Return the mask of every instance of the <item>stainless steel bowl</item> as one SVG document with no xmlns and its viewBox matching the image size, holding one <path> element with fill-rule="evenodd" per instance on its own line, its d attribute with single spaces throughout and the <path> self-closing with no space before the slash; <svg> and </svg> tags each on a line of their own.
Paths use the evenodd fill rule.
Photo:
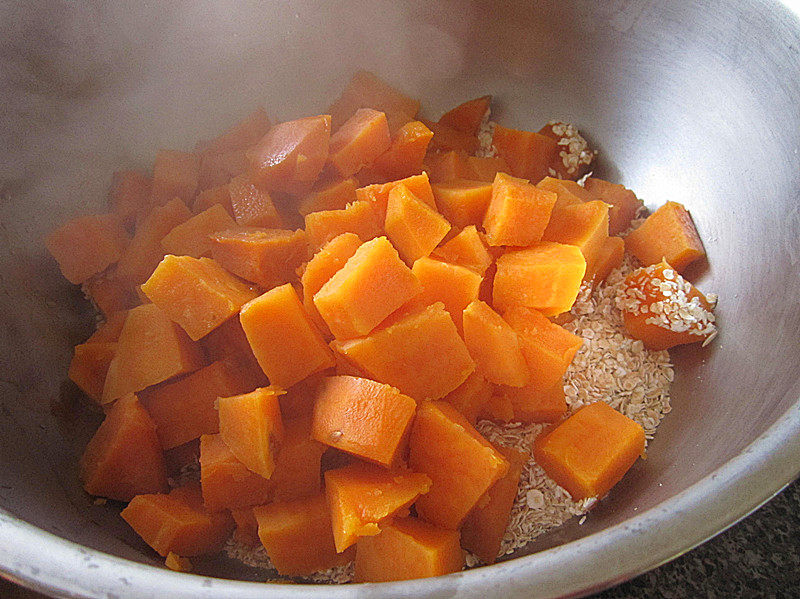
<svg viewBox="0 0 800 599">
<path fill-rule="evenodd" d="M 791 481 L 800 471 L 800 153 L 800 21 L 795 8 L 769 1 L 711 2 L 477 2 L 199 2 L 135 3 L 68 1 L 33 3 L 10 1 L 0 4 L 0 190 L 0 571 L 24 584 L 62 597 L 413 597 L 557 596 L 583 593 L 616 583 L 673 558 L 737 521 Z M 320 112 L 358 67 L 374 70 L 424 101 L 425 109 L 434 116 L 457 101 L 487 93 L 496 94 L 499 120 L 529 128 L 556 116 L 578 124 L 600 150 L 600 174 L 634 188 L 651 207 L 672 199 L 688 205 L 708 249 L 709 265 L 693 273 L 703 290 L 719 292 L 721 334 L 709 348 L 677 350 L 673 410 L 662 425 L 648 455 L 580 527 L 575 522 L 540 538 L 529 550 L 501 564 L 440 578 L 384 585 L 330 587 L 270 585 L 175 573 L 162 569 L 109 507 L 93 506 L 76 481 L 76 457 L 95 420 L 69 409 L 69 395 L 62 385 L 73 344 L 86 338 L 92 319 L 79 293 L 62 280 L 40 240 L 56 223 L 79 212 L 102 210 L 111 171 L 119 167 L 148 166 L 157 147 L 187 147 L 261 103 L 279 119 Z M 247 576 L 223 562 L 214 566 L 219 576 Z"/>
</svg>

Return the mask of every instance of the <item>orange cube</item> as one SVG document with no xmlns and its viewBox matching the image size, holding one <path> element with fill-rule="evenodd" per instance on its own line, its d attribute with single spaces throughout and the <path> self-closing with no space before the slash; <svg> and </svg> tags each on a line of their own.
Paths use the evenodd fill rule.
<svg viewBox="0 0 800 599">
<path fill-rule="evenodd" d="M 122 312 L 134 306 L 136 302 L 130 287 L 126 282 L 120 279 L 116 272 L 116 268 L 112 266 L 107 270 L 91 277 L 84 282 L 82 286 L 84 292 L 92 302 L 103 314 L 107 318 L 118 312 Z"/>
<path fill-rule="evenodd" d="M 405 262 L 410 265 L 417 259 L 428 255 L 444 238 L 450 230 L 450 225 L 444 217 L 419 199 L 402 183 L 393 188 L 389 195 L 384 226 L 387 235 Z"/>
<path fill-rule="evenodd" d="M 420 173 L 423 167 L 423 162 L 430 141 L 434 133 L 419 121 L 412 121 L 405 124 L 393 134 L 391 144 L 388 149 L 374 160 L 373 170 L 380 174 L 384 180 L 397 180 Z"/>
<path fill-rule="evenodd" d="M 415 261 L 412 268 L 412 272 L 421 284 L 422 290 L 417 299 L 427 306 L 437 302 L 442 302 L 456 325 L 458 331 L 462 332 L 462 314 L 467 306 L 478 298 L 478 294 L 481 282 L 481 275 L 463 266 L 456 265 L 426 257 L 422 257 Z"/>
<path fill-rule="evenodd" d="M 423 119 L 419 119 L 427 128 L 433 132 L 433 136 L 429 144 L 429 148 L 434 151 L 458 151 L 467 154 L 473 154 L 478 150 L 480 143 L 475 135 L 464 132 L 442 123 L 433 122 Z"/>
<path fill-rule="evenodd" d="M 357 181 L 353 177 L 341 180 L 337 180 L 314 189 L 300 200 L 298 206 L 298 211 L 303 217 L 313 212 L 344 209 L 349 204 L 357 200 L 356 193 Z"/>
<path fill-rule="evenodd" d="M 705 255 L 705 250 L 689 213 L 681 204 L 674 202 L 667 202 L 652 214 L 636 229 L 630 232 L 625 239 L 625 247 L 645 266 L 658 263 L 664 260 L 680 273 L 691 263 Z"/>
<path fill-rule="evenodd" d="M 96 331 L 87 339 L 86 343 L 112 343 L 118 341 L 120 335 L 127 315 L 128 310 L 121 310 L 108 315 L 105 321 L 98 325 Z"/>
<path fill-rule="evenodd" d="M 570 310 L 576 299 L 586 270 L 586 262 L 579 248 L 575 246 L 550 242 L 540 242 L 528 248 L 505 253 L 497 259 L 497 269 L 493 284 L 493 306 L 502 311 L 514 306 L 524 306 L 537 309 L 546 315 L 557 315 Z"/>
<path fill-rule="evenodd" d="M 190 256 L 196 258 L 209 255 L 212 247 L 210 236 L 219 231 L 233 227 L 235 223 L 223 206 L 216 204 L 173 228 L 161 241 L 162 248 L 169 254 Z"/>
<path fill-rule="evenodd" d="M 283 223 L 270 195 L 266 190 L 256 186 L 248 175 L 240 175 L 231 180 L 228 187 L 232 212 L 237 224 L 244 226 L 271 228 L 282 228 Z"/>
<path fill-rule="evenodd" d="M 117 342 L 90 342 L 75 346 L 73 355 L 68 372 L 68 377 L 83 391 L 92 399 L 97 402 L 101 401 L 104 384 L 110 363 L 116 352 Z"/>
<path fill-rule="evenodd" d="M 359 108 L 369 107 L 385 113 L 390 122 L 390 129 L 392 130 L 413 118 L 419 110 L 420 102 L 406 96 L 370 72 L 361 70 L 355 73 L 340 97 L 333 104 L 329 109 L 333 130 L 339 129 Z"/>
<path fill-rule="evenodd" d="M 137 495 L 121 513 L 122 517 L 145 542 L 161 555 L 165 556 L 172 552 L 182 556 L 193 556 L 214 553 L 221 549 L 233 529 L 233 520 L 228 512 L 209 512 L 203 505 L 203 500 L 199 484 L 194 483 L 173 490 L 168 494 L 151 494 Z"/>
<path fill-rule="evenodd" d="M 153 304 L 147 304 L 131 309 L 128 313 L 117 346 L 117 350 L 109 366 L 103 389 L 102 403 L 108 403 L 129 393 L 136 392 L 175 376 L 193 371 L 200 367 L 202 363 L 201 351 L 188 337 L 183 330 L 170 320 L 166 314 Z"/>
<path fill-rule="evenodd" d="M 618 235 L 627 229 L 644 204 L 632 191 L 619 184 L 614 184 L 600 179 L 589 177 L 585 183 L 585 189 L 598 199 L 612 206 L 609 212 L 609 235 Z"/>
<path fill-rule="evenodd" d="M 153 168 L 153 176 L 150 201 L 151 206 L 161 206 L 177 197 L 185 204 L 191 203 L 197 190 L 198 185 L 200 162 L 197 154 L 173 150 L 161 149 L 157 153 Z"/>
<path fill-rule="evenodd" d="M 497 394 L 493 394 L 485 404 L 479 416 L 480 418 L 504 423 L 510 422 L 515 419 L 514 409 L 512 404 L 505 396 Z"/>
<path fill-rule="evenodd" d="M 393 471 L 369 464 L 361 463 L 354 464 L 325 472 L 325 489 L 330 510 L 336 549 L 340 553 L 357 542 L 361 537 L 378 535 L 382 527 L 396 515 L 403 512 L 422 494 L 426 493 L 430 487 L 431 481 L 426 475 L 403 470 Z"/>
<path fill-rule="evenodd" d="M 344 233 L 349 232 L 357 234 L 362 241 L 367 241 L 376 237 L 382 233 L 383 225 L 377 212 L 371 203 L 363 201 L 357 201 L 340 210 L 328 210 L 310 213 L 305 218 L 305 227 L 309 245 L 312 250 L 316 251 L 334 238 Z"/>
<path fill-rule="evenodd" d="M 557 422 L 567 413 L 567 406 L 565 397 L 563 380 L 559 379 L 551 388 L 543 388 L 538 385 L 532 384 L 520 388 L 504 387 L 504 397 L 510 401 L 515 419 L 525 423 L 550 423 Z"/>
<path fill-rule="evenodd" d="M 534 456 L 536 461 L 552 479 L 568 491 L 574 500 L 604 496 L 626 473 L 645 449 L 645 433 L 640 425 L 602 402 L 596 402 L 581 408 L 556 427 L 537 437 L 534 443 Z"/>
<path fill-rule="evenodd" d="M 464 565 L 464 557 L 459 544 L 459 531 L 447 530 L 413 518 L 401 518 L 383 528 L 377 536 L 362 538 L 357 546 L 355 562 L 355 582 L 384 582 L 432 577 L 460 571 Z"/>
<path fill-rule="evenodd" d="M 590 270 L 587 265 L 587 270 L 583 280 L 590 281 L 594 284 L 598 284 L 604 281 L 613 270 L 620 267 L 623 261 L 625 244 L 623 239 L 619 237 L 607 237 L 600 248 Z"/>
<path fill-rule="evenodd" d="M 475 370 L 462 384 L 443 398 L 443 400 L 451 404 L 457 410 L 474 426 L 478 419 L 479 415 L 492 396 L 493 392 L 493 385 L 486 380 L 483 376 Z"/>
<path fill-rule="evenodd" d="M 472 172 L 469 178 L 474 180 L 492 183 L 499 172 L 507 173 L 510 172 L 510 168 L 503 158 L 499 156 L 489 157 L 468 156 L 467 163 Z"/>
<path fill-rule="evenodd" d="M 162 492 L 168 489 L 166 470 L 163 454 L 156 433 L 156 425 L 132 393 L 117 400 L 110 408 L 104 420 L 86 447 L 80 462 L 80 476 L 87 493 L 121 501 L 129 501 L 137 494 Z"/>
<path fill-rule="evenodd" d="M 203 190 L 196 196 L 192 205 L 192 212 L 198 214 L 215 205 L 221 205 L 231 217 L 233 214 L 233 207 L 231 203 L 230 184 L 226 183 Z"/>
<path fill-rule="evenodd" d="M 275 468 L 269 480 L 272 484 L 274 501 L 289 501 L 305 497 L 309 497 L 319 494 L 321 489 L 321 460 L 327 446 L 311 438 L 311 417 L 289 419 L 284 421 L 284 432 L 282 441 L 276 457 Z"/>
<path fill-rule="evenodd" d="M 387 150 L 392 142 L 385 113 L 369 108 L 360 108 L 330 137 L 329 155 L 328 160 L 343 178 L 349 177 L 357 172 L 363 167 L 372 163 L 374 159 Z"/>
<path fill-rule="evenodd" d="M 256 297 L 258 293 L 252 287 L 230 274 L 212 259 L 168 255 L 162 261 L 151 276 L 141 287 L 146 296 L 184 329 L 192 340 L 198 340 L 238 312 L 242 305 Z"/>
<path fill-rule="evenodd" d="M 508 461 L 449 403 L 441 401 L 420 403 L 411 431 L 409 465 L 413 470 L 427 474 L 433 482 L 430 490 L 416 501 L 417 512 L 422 519 L 445 528 L 455 530 L 459 528 L 468 514 L 477 506 L 483 496 L 495 482 L 505 475 L 509 467 Z"/>
<path fill-rule="evenodd" d="M 440 117 L 438 122 L 451 128 L 472 135 L 476 135 L 483 119 L 491 103 L 492 96 L 486 95 L 463 103 L 445 113 Z"/>
<path fill-rule="evenodd" d="M 469 225 L 445 243 L 438 247 L 431 253 L 432 257 L 454 264 L 466 267 L 483 276 L 494 260 L 488 250 L 483 236 L 479 233 L 474 225 Z"/>
<path fill-rule="evenodd" d="M 275 502 L 252 509 L 258 522 L 258 535 L 273 565 L 280 575 L 295 576 L 309 575 L 318 571 L 345 564 L 351 560 L 352 552 L 337 554 L 333 534 L 329 508 L 324 494 L 287 502 Z"/>
<path fill-rule="evenodd" d="M 553 209 L 556 210 L 565 207 L 593 201 L 599 198 L 585 188 L 573 181 L 550 177 L 546 177 L 536 184 L 537 188 L 555 193 L 557 197 L 556 202 Z"/>
<path fill-rule="evenodd" d="M 516 130 L 496 125 L 494 130 L 492 142 L 499 156 L 503 158 L 510 167 L 512 175 L 537 183 L 549 174 L 548 169 L 558 154 L 559 147 L 556 141 L 549 137 L 535 132 Z"/>
<path fill-rule="evenodd" d="M 232 179 L 245 174 L 249 167 L 249 162 L 247 151 L 243 149 L 220 152 L 203 152 L 200 156 L 200 162 L 198 182 L 198 191 L 203 191 L 228 184 Z"/>
<path fill-rule="evenodd" d="M 111 187 L 109 191 L 108 204 L 111 211 L 118 215 L 123 223 L 127 225 L 134 224 L 148 212 L 150 207 L 151 179 L 138 171 L 131 170 L 118 171 L 113 174 Z"/>
<path fill-rule="evenodd" d="M 69 220 L 47 236 L 45 243 L 48 250 L 57 261 L 64 277 L 74 284 L 80 284 L 119 260 L 126 248 L 129 240 L 119 217 L 113 214 L 80 217 Z"/>
<path fill-rule="evenodd" d="M 414 196 L 435 210 L 436 205 L 428 175 L 424 173 L 387 183 L 370 185 L 357 189 L 356 194 L 358 200 L 371 203 L 376 212 L 381 223 L 385 220 L 389 195 L 392 189 L 401 184 L 405 185 Z"/>
<path fill-rule="evenodd" d="M 518 179 L 499 172 L 492 185 L 491 199 L 488 205 L 483 221 L 483 227 L 486 232 L 488 243 L 492 246 L 506 245 L 519 246 L 527 246 L 540 240 L 547 226 L 557 196 L 551 192 L 541 190 L 522 179 Z"/>
<path fill-rule="evenodd" d="M 586 262 L 586 270 L 591 274 L 594 270 L 595 264 L 608 236 L 608 223 L 609 205 L 597 200 L 565 207 L 552 212 L 550 220 L 543 236 L 543 240 L 578 246 Z"/>
<path fill-rule="evenodd" d="M 333 347 L 372 378 L 396 387 L 402 392 L 419 401 L 442 398 L 463 383 L 475 367 L 452 319 L 442 303 L 436 303 L 420 311 L 403 316 L 395 322 L 364 337 L 333 343 Z"/>
<path fill-rule="evenodd" d="M 238 510 L 267 503 L 271 498 L 272 492 L 271 481 L 248 469 L 233 453 L 219 434 L 200 436 L 200 447 L 201 487 L 205 507 L 212 512 L 228 510 Z"/>
<path fill-rule="evenodd" d="M 492 184 L 482 181 L 475 181 L 467 179 L 454 179 L 449 181 L 432 185 L 433 190 L 437 205 L 442 213 L 455 227 L 463 228 L 469 225 L 480 225 L 483 221 L 492 196 Z"/>
<path fill-rule="evenodd" d="M 289 230 L 242 227 L 224 229 L 210 236 L 209 241 L 213 258 L 225 269 L 236 275 L 268 289 L 297 279 L 296 270 L 307 258 L 308 248 L 305 232 L 301 229 L 294 231 Z"/>
<path fill-rule="evenodd" d="M 313 415 L 311 436 L 319 442 L 385 466 L 391 466 L 401 459 L 407 440 L 407 433 L 416 409 L 416 402 L 391 386 L 367 379 L 348 376 L 327 377 L 319 387 Z"/>
<path fill-rule="evenodd" d="M 241 323 L 258 363 L 273 385 L 287 388 L 314 373 L 334 366 L 333 355 L 316 328 L 309 319 L 296 292 L 290 283 L 274 288 L 243 306 L 240 313 Z"/>
<path fill-rule="evenodd" d="M 468 161 L 468 157 L 466 153 L 462 151 L 450 150 L 452 151 L 430 154 L 426 157 L 424 169 L 428 172 L 431 182 L 438 183 L 452 181 L 462 179 L 469 179 L 473 174 Z"/>
<path fill-rule="evenodd" d="M 406 301 L 418 293 L 419 284 L 412 272 L 400 259 L 397 252 L 385 237 L 379 237 L 361 245 L 343 267 L 330 278 L 314 296 L 314 304 L 333 334 L 341 340 L 367 334 Z"/>
<path fill-rule="evenodd" d="M 263 107 L 259 107 L 245 117 L 222 134 L 211 140 L 198 142 L 196 149 L 199 151 L 216 153 L 249 148 L 265 135 L 271 126 L 270 121 Z"/>
<path fill-rule="evenodd" d="M 549 320 L 538 311 L 519 306 L 512 308 L 503 314 L 505 319 L 517 333 L 521 348 L 531 375 L 530 384 L 541 389 L 551 389 L 559 382 L 582 344 L 582 339 Z"/>
</svg>

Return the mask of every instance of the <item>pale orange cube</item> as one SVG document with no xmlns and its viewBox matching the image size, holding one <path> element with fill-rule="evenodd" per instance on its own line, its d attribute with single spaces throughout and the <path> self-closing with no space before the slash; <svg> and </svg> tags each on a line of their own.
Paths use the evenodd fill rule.
<svg viewBox="0 0 800 599">
<path fill-rule="evenodd" d="M 412 176 L 422 171 L 423 163 L 433 132 L 420 121 L 412 121 L 403 125 L 393 134 L 390 147 L 373 161 L 373 170 L 382 175 L 382 180 L 395 180 L 405 177 Z"/>
<path fill-rule="evenodd" d="M 184 255 L 198 258 L 209 255 L 211 250 L 211 235 L 219 231 L 233 227 L 235 223 L 226 210 L 220 203 L 214 205 L 173 228 L 167 235 L 162 238 L 161 244 L 166 253 L 180 256 Z"/>
<path fill-rule="evenodd" d="M 300 200 L 298 206 L 298 211 L 303 217 L 310 213 L 320 211 L 344 209 L 347 205 L 357 200 L 356 193 L 357 182 L 355 178 L 346 178 L 348 179 L 336 180 L 314 189 Z"/>
<path fill-rule="evenodd" d="M 504 387 L 504 396 L 510 401 L 515 419 L 525 423 L 550 423 L 557 422 L 567 413 L 567 407 L 564 389 L 564 383 L 561 378 L 554 385 L 548 388 L 544 388 L 538 384 L 527 385 L 520 388 Z"/>
<path fill-rule="evenodd" d="M 470 178 L 481 181 L 492 183 L 499 172 L 510 173 L 510 168 L 504 159 L 500 156 L 488 157 L 484 157 L 468 156 L 467 161 L 472 173 Z"/>
<path fill-rule="evenodd" d="M 526 180 L 513 177 L 499 172 L 492 185 L 491 198 L 482 223 L 490 246 L 528 246 L 540 240 L 548 224 L 551 212 L 556 201 L 556 194 L 537 188 Z"/>
<path fill-rule="evenodd" d="M 357 201 L 340 210 L 325 210 L 308 214 L 305 218 L 305 227 L 309 245 L 312 250 L 316 251 L 328 242 L 343 233 L 349 232 L 357 234 L 362 241 L 367 241 L 380 235 L 384 227 L 379 215 L 371 203 L 363 201 Z"/>
<path fill-rule="evenodd" d="M 177 197 L 185 204 L 189 204 L 194 197 L 198 187 L 200 163 L 198 154 L 164 149 L 157 152 L 153 168 L 153 175 L 150 200 L 151 206 L 158 206 L 163 205 Z"/>
<path fill-rule="evenodd" d="M 381 154 L 389 148 L 391 140 L 388 124 L 385 113 L 369 108 L 361 108 L 331 135 L 329 149 L 329 161 L 343 178 L 349 177 L 357 172 L 363 167 L 370 164 Z"/>
<path fill-rule="evenodd" d="M 80 284 L 119 260 L 125 251 L 129 241 L 119 216 L 112 214 L 79 217 L 68 221 L 47 236 L 44 244 L 56 260 L 65 278 L 74 284 Z"/>
<path fill-rule="evenodd" d="M 557 198 L 553 211 L 567 206 L 578 205 L 584 202 L 588 202 L 599 199 L 599 198 L 585 188 L 573 181 L 547 176 L 536 184 L 537 188 L 555 193 Z"/>
<path fill-rule="evenodd" d="M 476 272 L 482 277 L 494 260 L 488 249 L 483 235 L 479 233 L 474 225 L 468 225 L 457 234 L 432 252 L 431 256 L 449 263 L 467 267 Z"/>
<path fill-rule="evenodd" d="M 95 342 L 80 344 L 75 346 L 73 355 L 68 372 L 68 377 L 94 401 L 100 402 L 107 372 L 111 362 L 116 352 L 117 342 Z"/>
<path fill-rule="evenodd" d="M 416 297 L 424 305 L 428 305 L 438 302 L 442 302 L 456 325 L 458 331 L 462 332 L 462 313 L 467 306 L 478 298 L 478 294 L 482 279 L 480 275 L 469 268 L 426 257 L 421 257 L 413 263 L 412 271 L 422 286 L 422 292 Z"/>
<path fill-rule="evenodd" d="M 585 183 L 585 190 L 593 195 L 595 199 L 599 199 L 612 206 L 609 212 L 609 235 L 618 235 L 627 229 L 644 204 L 633 192 L 620 184 L 616 184 L 589 176 Z"/>
<path fill-rule="evenodd" d="M 430 178 L 431 182 L 436 183 L 446 182 L 461 179 L 469 179 L 472 175 L 472 171 L 468 162 L 468 156 L 464 151 L 456 150 L 450 150 L 445 152 L 429 154 L 426 158 L 425 168 Z M 436 141 L 435 133 L 431 143 Z"/>
<path fill-rule="evenodd" d="M 493 394 L 494 386 L 490 383 L 476 370 L 458 387 L 443 398 L 443 400 L 451 404 L 474 426 L 485 405 L 489 402 Z"/>
<path fill-rule="evenodd" d="M 544 240 L 577 246 L 583 255 L 586 262 L 586 271 L 591 274 L 598 259 L 600 253 L 609 235 L 609 205 L 598 200 L 564 207 L 552 212 L 550 220 L 542 238 Z"/>
<path fill-rule="evenodd" d="M 283 222 L 276 208 L 268 191 L 256 185 L 247 174 L 236 177 L 229 182 L 230 203 L 236 223 L 240 225 L 269 228 L 282 228 Z"/>
<path fill-rule="evenodd" d="M 386 215 L 389 193 L 400 184 L 405 185 L 414 196 L 435 210 L 436 205 L 428 175 L 424 171 L 423 173 L 387 183 L 369 185 L 355 190 L 358 201 L 366 201 L 373 205 L 382 224 Z"/>
<path fill-rule="evenodd" d="M 384 227 L 387 235 L 405 262 L 410 265 L 419 258 L 429 255 L 434 248 L 441 242 L 450 230 L 451 226 L 444 217 L 419 199 L 402 183 L 390 190 Z"/>
<path fill-rule="evenodd" d="M 230 187 L 228 183 L 224 183 L 204 190 L 196 196 L 192 205 L 192 212 L 198 214 L 215 205 L 222 205 L 231 217 L 233 214 L 233 208 L 231 202 Z"/>
<path fill-rule="evenodd" d="M 455 179 L 445 182 L 435 183 L 432 187 L 437 206 L 441 212 L 454 227 L 461 228 L 471 225 L 480 225 L 483 221 L 492 196 L 492 182 L 476 181 L 468 179 Z"/>
<path fill-rule="evenodd" d="M 589 281 L 596 285 L 604 281 L 613 270 L 621 266 L 624 257 L 625 241 L 620 237 L 607 237 L 597 254 L 591 269 L 587 267 L 587 271 L 584 276 L 584 280 Z"/>
<path fill-rule="evenodd" d="M 200 437 L 200 471 L 202 492 L 205 507 L 211 511 L 240 510 L 269 502 L 272 497 L 272 488 L 271 481 L 248 469 L 233 453 L 219 434 L 207 435 Z"/>
</svg>

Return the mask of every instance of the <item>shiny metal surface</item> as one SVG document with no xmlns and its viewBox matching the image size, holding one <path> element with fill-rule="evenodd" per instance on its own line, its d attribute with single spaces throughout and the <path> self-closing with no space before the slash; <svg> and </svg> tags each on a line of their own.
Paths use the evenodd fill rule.
<svg viewBox="0 0 800 599">
<path fill-rule="evenodd" d="M 59 597 L 443 597 L 460 596 L 544 597 L 578 595 L 616 583 L 673 557 L 717 533 L 771 497 L 800 472 L 800 108 L 800 22 L 796 11 L 776 2 L 483 2 L 172 2 L 168 3 L 66 2 L 30 3 L 0 1 L 0 364 L 0 571 L 17 581 Z M 432 117 L 461 99 L 495 93 L 498 119 L 513 126 L 530 127 L 556 117 L 576 122 L 600 150 L 599 174 L 632 187 L 651 207 L 672 199 L 688 205 L 708 249 L 709 265 L 693 273 L 702 289 L 719 293 L 720 336 L 709 348 L 677 351 L 673 409 L 660 428 L 647 456 L 580 527 L 574 522 L 539 539 L 526 553 L 498 565 L 431 580 L 343 587 L 277 586 L 174 573 L 160 568 L 108 506 L 92 506 L 76 482 L 76 456 L 98 418 L 70 410 L 70 396 L 62 389 L 72 345 L 86 338 L 92 321 L 79 293 L 62 280 L 39 239 L 59 221 L 79 212 L 101 210 L 112 170 L 149 165 L 158 147 L 187 147 L 263 102 L 270 114 L 282 120 L 323 110 L 355 68 L 370 68 L 419 98 Z M 209 575 L 246 576 L 220 562 Z"/>
</svg>

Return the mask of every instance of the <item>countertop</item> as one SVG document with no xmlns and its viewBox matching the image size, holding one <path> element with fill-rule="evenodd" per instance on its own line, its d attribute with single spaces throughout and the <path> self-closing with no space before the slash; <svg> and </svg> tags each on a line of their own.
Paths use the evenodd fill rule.
<svg viewBox="0 0 800 599">
<path fill-rule="evenodd" d="M 676 599 L 705 597 L 712 598 L 800 598 L 800 481 L 796 481 L 758 511 L 703 545 L 667 564 L 619 586 L 595 595 L 595 599 L 625 599 L 656 598 Z M 41 595 L 14 586 L 0 579 L 0 599 L 42 599 Z"/>
</svg>

